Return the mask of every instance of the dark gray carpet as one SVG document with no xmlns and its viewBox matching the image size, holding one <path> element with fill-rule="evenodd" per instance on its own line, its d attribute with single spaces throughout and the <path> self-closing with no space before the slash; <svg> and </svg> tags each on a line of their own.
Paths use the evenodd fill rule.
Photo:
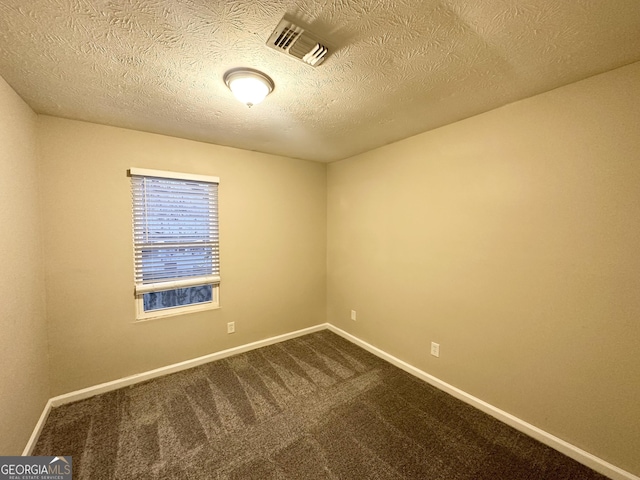
<svg viewBox="0 0 640 480">
<path fill-rule="evenodd" d="M 73 455 L 74 479 L 239 479 L 306 479 L 543 480 L 593 480 L 606 478 L 383 361 L 329 331 L 322 331 L 61 407 L 53 410 L 35 448 L 34 455 Z"/>
</svg>

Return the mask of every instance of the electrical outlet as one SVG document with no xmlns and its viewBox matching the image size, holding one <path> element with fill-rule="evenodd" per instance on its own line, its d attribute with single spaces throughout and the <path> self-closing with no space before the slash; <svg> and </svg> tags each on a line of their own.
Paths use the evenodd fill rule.
<svg viewBox="0 0 640 480">
<path fill-rule="evenodd" d="M 355 310 L 351 310 L 351 319 L 352 321 L 356 321 L 357 317 L 356 311 Z"/>
<path fill-rule="evenodd" d="M 228 322 L 227 325 L 227 333 L 230 334 L 235 333 L 235 322 Z"/>
<path fill-rule="evenodd" d="M 431 355 L 436 356 L 434 357 L 439 357 L 439 350 L 440 346 L 438 343 L 432 342 L 431 343 Z"/>
</svg>

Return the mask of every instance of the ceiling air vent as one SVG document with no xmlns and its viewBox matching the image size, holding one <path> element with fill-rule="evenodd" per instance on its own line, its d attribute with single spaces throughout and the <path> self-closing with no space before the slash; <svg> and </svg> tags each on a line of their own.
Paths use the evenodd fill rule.
<svg viewBox="0 0 640 480">
<path fill-rule="evenodd" d="M 327 47 L 315 36 L 300 26 L 295 24 L 285 16 L 280 22 L 268 40 L 266 45 L 287 55 L 291 56 L 312 66 L 318 66 L 324 61 L 328 53 Z"/>
</svg>

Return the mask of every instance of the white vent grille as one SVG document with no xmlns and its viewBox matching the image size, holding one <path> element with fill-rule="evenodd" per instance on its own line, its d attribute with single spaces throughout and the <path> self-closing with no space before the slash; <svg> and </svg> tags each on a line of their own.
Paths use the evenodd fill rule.
<svg viewBox="0 0 640 480">
<path fill-rule="evenodd" d="M 280 22 L 268 40 L 266 45 L 287 55 L 295 58 L 311 66 L 318 66 L 325 60 L 329 50 L 316 36 L 284 17 Z"/>
<path fill-rule="evenodd" d="M 285 26 L 279 34 L 274 42 L 275 46 L 284 50 L 286 50 L 290 45 L 292 41 L 293 41 L 299 36 L 300 32 Z"/>
</svg>

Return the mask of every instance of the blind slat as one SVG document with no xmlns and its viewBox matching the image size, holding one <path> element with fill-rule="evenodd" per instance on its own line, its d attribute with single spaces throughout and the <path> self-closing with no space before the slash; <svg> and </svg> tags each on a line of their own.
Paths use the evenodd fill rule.
<svg viewBox="0 0 640 480">
<path fill-rule="evenodd" d="M 177 280 L 158 283 L 154 283 L 142 285 L 138 285 L 136 288 L 136 293 L 139 294 L 147 293 L 157 291 L 181 288 L 185 288 L 187 287 L 220 282 L 220 277 L 216 275 L 211 275 L 209 276 L 198 277 L 191 279 Z"/>
</svg>

